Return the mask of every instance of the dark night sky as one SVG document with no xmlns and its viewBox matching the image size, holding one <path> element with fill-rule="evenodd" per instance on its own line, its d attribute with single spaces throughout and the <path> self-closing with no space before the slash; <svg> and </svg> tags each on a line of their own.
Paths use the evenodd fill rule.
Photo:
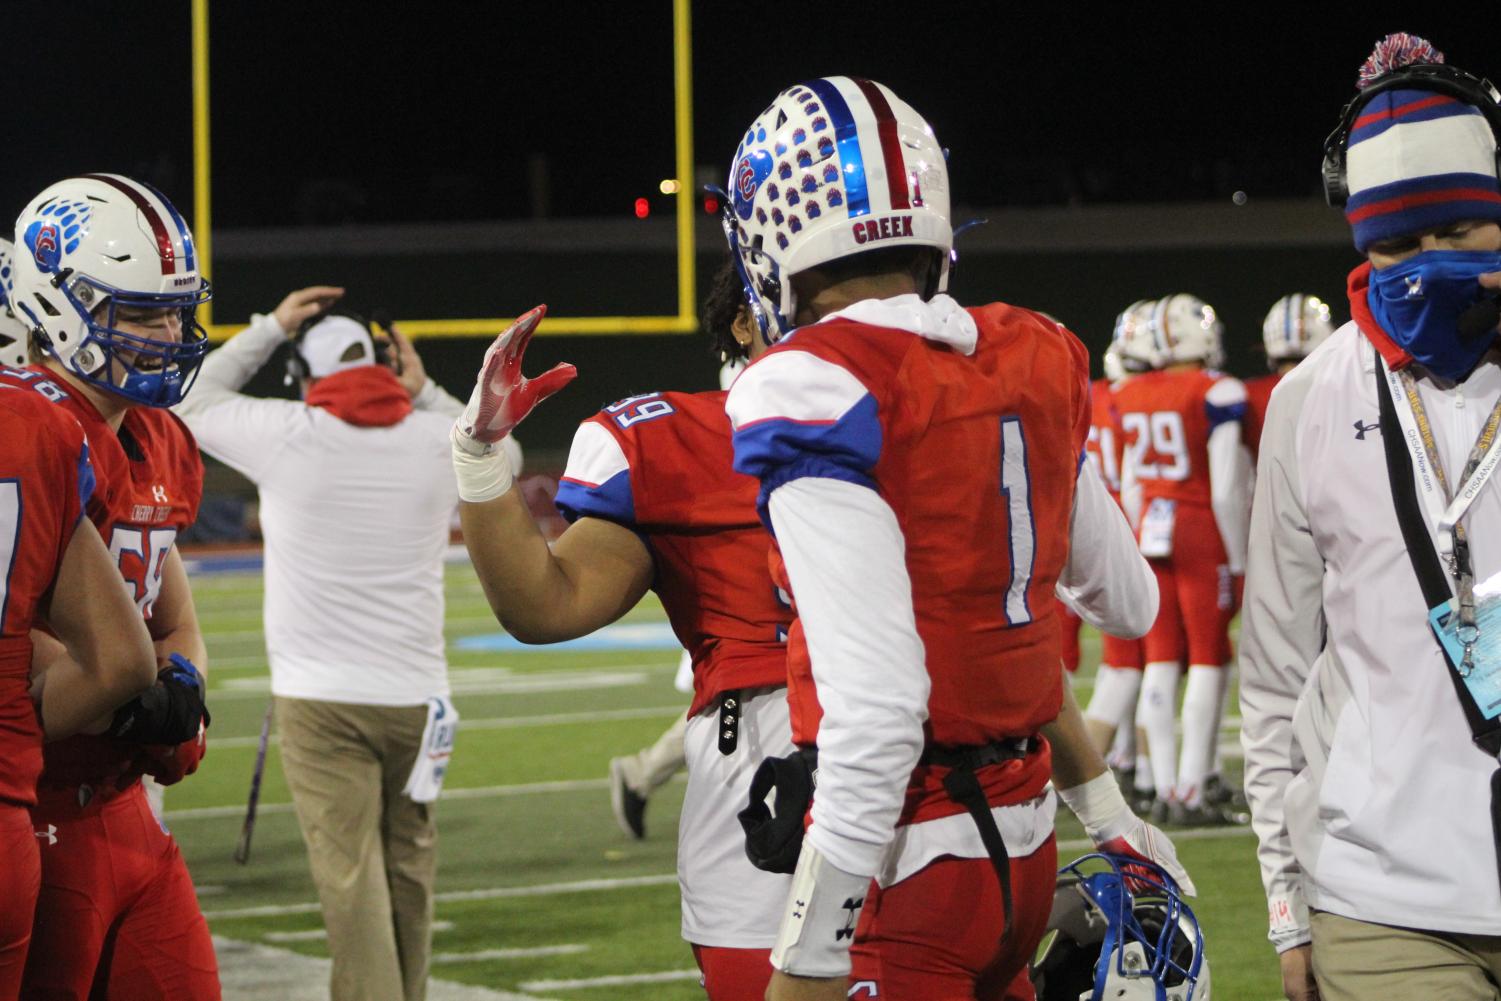
<svg viewBox="0 0 1501 1001">
<path fill-rule="evenodd" d="M 1255 195 L 1316 195 L 1319 146 L 1353 88 L 1354 71 L 1374 40 L 1396 27 L 1426 34 L 1457 64 L 1478 73 L 1500 73 L 1501 10 L 1490 3 L 1387 7 L 1371 4 L 1151 5 L 1084 6 L 1077 4 L 843 2 L 754 5 L 697 1 L 693 9 L 696 160 L 723 172 L 739 132 L 782 86 L 814 74 L 849 73 L 881 79 L 926 115 L 949 148 L 956 198 L 971 205 L 1219 198 L 1238 188 Z M 527 217 L 529 162 L 545 157 L 551 215 L 623 215 L 673 169 L 670 1 L 406 4 L 214 0 L 212 18 L 215 228 L 327 222 Z M 24 70 L 11 84 L 8 170 L 0 187 L 0 211 L 8 215 L 52 179 L 86 170 L 114 170 L 154 180 L 185 210 L 191 207 L 191 118 L 188 2 L 15 0 L 6 5 L 8 49 Z"/>
</svg>

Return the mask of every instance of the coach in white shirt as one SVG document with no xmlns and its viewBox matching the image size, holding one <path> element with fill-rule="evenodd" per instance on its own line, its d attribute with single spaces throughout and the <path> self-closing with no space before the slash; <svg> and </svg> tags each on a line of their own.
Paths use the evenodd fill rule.
<svg viewBox="0 0 1501 1001">
<path fill-rule="evenodd" d="M 1242 707 L 1247 786 L 1286 994 L 1292 1001 L 1429 998 L 1497 1001 L 1501 992 L 1501 885 L 1492 804 L 1496 756 L 1475 742 L 1457 681 L 1464 659 L 1445 657 L 1427 616 L 1470 579 L 1482 586 L 1501 573 L 1501 485 L 1483 480 L 1487 463 L 1470 468 L 1501 417 L 1501 363 L 1494 312 L 1482 301 L 1501 287 L 1501 194 L 1496 155 L 1501 109 L 1473 78 L 1436 64 L 1443 58 L 1419 39 L 1396 35 L 1383 42 L 1361 76 L 1368 82 L 1331 146 L 1332 203 L 1343 203 L 1358 249 L 1369 259 L 1349 276 L 1351 320 L 1281 381 L 1272 396 L 1262 437 L 1241 635 Z M 1501 660 L 1501 636 L 1482 619 L 1473 675 L 1481 679 Z M 1440 560 L 1456 510 L 1462 511 L 1455 562 Z"/>
<path fill-rule="evenodd" d="M 177 408 L 205 451 L 257 484 L 265 546 L 265 631 L 283 764 L 319 891 L 333 964 L 331 992 L 333 1000 L 414 1001 L 425 997 L 437 839 L 432 808 L 454 723 L 446 673 L 442 563 L 458 495 L 450 464 L 449 429 L 463 406 L 426 377 L 412 345 L 397 333 L 389 346 L 357 318 L 331 314 L 308 325 L 343 293 L 339 288 L 317 287 L 297 291 L 205 358 L 191 400 Z M 305 326 L 295 345 L 303 363 L 303 401 L 254 398 L 238 392 L 283 343 Z"/>
</svg>

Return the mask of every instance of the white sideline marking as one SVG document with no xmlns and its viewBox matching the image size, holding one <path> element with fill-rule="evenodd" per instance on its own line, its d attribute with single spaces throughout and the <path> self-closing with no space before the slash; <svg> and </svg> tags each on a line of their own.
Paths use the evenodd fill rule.
<svg viewBox="0 0 1501 1001">
<path fill-rule="evenodd" d="M 565 725 L 590 722 L 628 720 L 680 715 L 686 712 L 686 704 L 581 712 L 499 717 L 472 720 L 460 719 L 459 730 L 493 730 L 539 726 Z M 258 747 L 258 735 L 217 739 L 212 742 L 213 749 L 238 749 Z M 279 745 L 279 735 L 272 735 L 270 743 Z"/>
<path fill-rule="evenodd" d="M 441 800 L 460 800 L 591 790 L 606 790 L 609 785 L 609 778 L 569 780 L 469 788 L 443 789 Z M 244 816 L 245 808 L 242 804 L 223 806 L 189 808 L 165 811 L 165 820 L 174 821 Z M 294 810 L 291 802 L 261 803 L 258 808 L 258 815 L 290 813 Z M 686 782 L 685 776 L 679 775 L 674 781 Z"/>
<path fill-rule="evenodd" d="M 443 892 L 434 895 L 435 902 L 440 903 L 502 899 L 614 890 L 677 884 L 677 873 L 666 874 L 610 879 L 597 879 L 557 883 Z M 268 905 L 202 912 L 208 920 L 262 917 L 270 917 L 319 912 L 320 906 L 316 901 L 285 905 Z"/>
<path fill-rule="evenodd" d="M 217 955 L 223 998 L 227 1001 L 259 1001 L 266 998 L 276 998 L 282 1001 L 329 1001 L 330 959 L 302 955 L 285 949 L 215 936 L 213 940 Z M 428 1001 L 547 1001 L 531 994 L 497 990 L 430 978 L 427 987 Z"/>
<path fill-rule="evenodd" d="M 506 668 L 480 668 L 455 670 L 449 673 L 450 689 L 453 695 L 480 695 L 545 693 L 642 685 L 648 682 L 647 668 L 660 668 L 662 665 L 625 665 L 607 670 L 515 673 Z M 270 692 L 270 675 L 230 678 L 211 690 L 211 699 L 232 699 L 265 697 Z"/>
<path fill-rule="evenodd" d="M 692 980 L 696 981 L 700 979 L 702 973 L 697 969 L 638 974 L 603 976 L 591 978 L 560 980 L 541 980 L 524 982 L 520 985 L 522 990 L 550 991 L 607 986 L 619 986 Z"/>
<path fill-rule="evenodd" d="M 561 944 L 557 945 L 525 948 L 495 948 L 466 953 L 460 952 L 444 952 L 436 953 L 431 956 L 431 964 L 453 964 L 485 961 L 556 956 L 580 954 L 589 951 L 590 946 L 581 944 Z"/>
<path fill-rule="evenodd" d="M 262 936 L 266 941 L 276 943 L 284 943 L 318 941 L 327 940 L 327 929 L 319 928 L 288 932 L 268 932 Z M 453 930 L 454 923 L 450 921 L 433 921 L 430 929 L 434 933 Z"/>
</svg>

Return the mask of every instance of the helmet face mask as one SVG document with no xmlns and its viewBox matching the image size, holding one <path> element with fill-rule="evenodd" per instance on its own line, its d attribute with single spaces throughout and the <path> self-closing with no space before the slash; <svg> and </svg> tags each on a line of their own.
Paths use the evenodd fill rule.
<svg viewBox="0 0 1501 1001">
<path fill-rule="evenodd" d="M 1210 981 L 1203 936 L 1191 909 L 1181 898 L 1170 876 L 1154 864 L 1107 854 L 1089 854 L 1061 868 L 1049 926 L 1051 935 L 1034 963 L 1032 978 L 1040 1001 L 1210 1001 Z"/>
<path fill-rule="evenodd" d="M 731 252 L 765 342 L 773 343 L 793 328 L 797 308 L 791 278 L 800 272 L 872 250 L 903 246 L 934 248 L 942 258 L 929 294 L 946 290 L 953 242 L 945 155 L 926 120 L 883 85 L 859 78 L 831 77 L 801 83 L 783 91 L 747 130 L 731 163 L 723 221 Z"/>
<path fill-rule="evenodd" d="M 213 291 L 197 271 L 192 237 L 183 219 L 165 198 L 147 186 L 116 175 L 86 175 L 54 184 L 35 198 L 18 218 L 12 307 L 37 334 L 42 345 L 80 380 L 138 404 L 165 408 L 179 402 L 191 386 L 207 348 L 206 333 L 196 319 L 196 307 L 209 300 Z M 176 339 L 154 336 L 138 317 L 162 311 L 175 311 L 181 334 Z"/>
</svg>

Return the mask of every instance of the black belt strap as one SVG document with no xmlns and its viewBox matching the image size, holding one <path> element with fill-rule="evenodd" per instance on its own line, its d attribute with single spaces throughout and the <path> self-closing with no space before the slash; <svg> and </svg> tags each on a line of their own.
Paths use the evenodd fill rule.
<svg viewBox="0 0 1501 1001">
<path fill-rule="evenodd" d="M 1381 428 L 1392 495 L 1405 546 L 1428 608 L 1437 607 L 1453 598 L 1448 581 L 1419 506 L 1411 460 L 1385 377 L 1379 353 L 1375 365 Z M 1501 757 L 1501 720 L 1487 719 L 1476 704 L 1457 667 L 1439 644 L 1449 675 L 1469 725 L 1474 743 L 1494 759 Z M 1490 807 L 1498 871 L 1501 875 L 1501 767 L 1491 778 Z"/>
<path fill-rule="evenodd" d="M 951 799 L 965 807 L 975 824 L 997 875 L 1002 897 L 1003 917 L 1002 944 L 1009 938 L 1013 924 L 1013 900 L 1009 856 L 987 798 L 976 774 L 976 770 L 987 765 L 1024 758 L 1040 746 L 1035 738 L 1016 738 L 976 747 L 950 748 L 930 746 L 924 750 L 919 763 L 949 768 L 943 780 L 945 790 Z"/>
<path fill-rule="evenodd" d="M 719 720 L 718 749 L 721 754 L 727 756 L 734 753 L 738 744 L 739 720 L 741 713 L 741 690 L 730 690 L 719 694 Z"/>
</svg>

